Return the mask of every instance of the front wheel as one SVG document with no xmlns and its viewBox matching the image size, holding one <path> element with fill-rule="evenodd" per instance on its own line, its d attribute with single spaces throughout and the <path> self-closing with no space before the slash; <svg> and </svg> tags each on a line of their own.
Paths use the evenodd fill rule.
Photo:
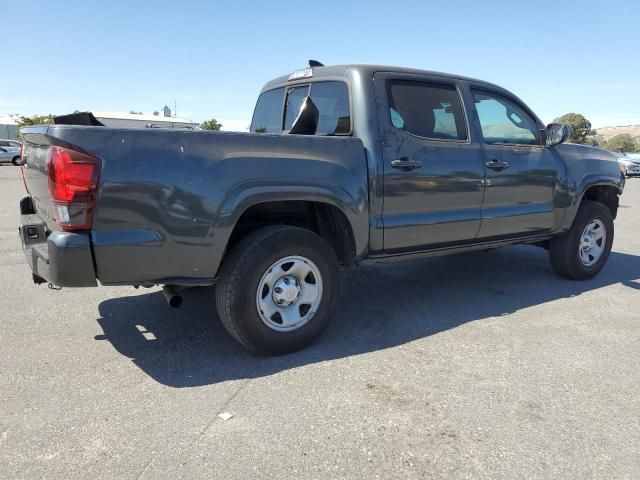
<svg viewBox="0 0 640 480">
<path fill-rule="evenodd" d="M 223 324 L 229 333 L 249 349 L 263 355 L 278 355 L 298 350 L 306 346 L 318 336 L 330 322 L 338 293 L 339 269 L 337 258 L 331 246 L 320 236 L 302 228 L 282 225 L 263 228 L 248 235 L 232 250 L 224 261 L 219 275 L 216 290 L 217 309 Z"/>
<path fill-rule="evenodd" d="M 21 157 L 17 156 L 12 159 L 13 166 L 19 166 L 20 164 L 20 158 Z"/>
<path fill-rule="evenodd" d="M 550 240 L 549 247 L 550 259 L 552 266 L 557 273 L 565 277 L 577 280 L 585 280 L 593 277 L 599 273 L 607 262 L 612 246 L 614 234 L 614 224 L 610 210 L 604 205 L 598 202 L 584 200 L 581 205 L 571 228 L 566 234 Z"/>
</svg>

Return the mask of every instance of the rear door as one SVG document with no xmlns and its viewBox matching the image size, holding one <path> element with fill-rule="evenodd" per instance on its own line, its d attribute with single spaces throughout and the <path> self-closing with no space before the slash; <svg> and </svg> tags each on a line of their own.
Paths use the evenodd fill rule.
<svg viewBox="0 0 640 480">
<path fill-rule="evenodd" d="M 383 217 L 384 231 L 384 250 L 388 253 L 425 249 L 472 241 L 480 228 L 484 170 L 479 145 L 472 139 L 460 93 L 460 86 L 456 81 L 432 76 L 398 74 L 379 72 L 374 77 L 378 108 L 380 136 L 383 153 L 384 193 Z"/>
<path fill-rule="evenodd" d="M 540 131 L 544 126 L 522 103 L 506 92 L 478 85 L 472 86 L 471 91 L 474 108 L 475 123 L 482 145 L 486 182 L 482 212 L 482 224 L 478 236 L 478 240 L 489 240 L 494 238 L 528 236 L 547 233 L 557 224 L 555 200 L 559 179 L 564 177 L 562 160 L 554 156 L 552 151 L 544 146 Z"/>
</svg>

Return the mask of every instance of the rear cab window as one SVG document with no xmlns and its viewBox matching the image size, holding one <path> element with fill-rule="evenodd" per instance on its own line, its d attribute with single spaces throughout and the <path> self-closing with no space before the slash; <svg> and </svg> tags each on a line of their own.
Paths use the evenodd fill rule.
<svg viewBox="0 0 640 480">
<path fill-rule="evenodd" d="M 282 133 L 290 130 L 299 112 L 305 97 L 309 96 L 318 109 L 319 113 L 318 127 L 315 135 L 322 136 L 350 135 L 352 130 L 349 95 L 349 90 L 346 83 L 339 81 L 317 81 L 310 83 L 278 88 L 264 92 L 260 96 L 257 102 L 250 131 L 256 133 Z"/>
<path fill-rule="evenodd" d="M 299 112 L 304 100 L 309 95 L 309 85 L 304 85 L 302 86 L 289 87 L 288 86 L 284 111 L 284 130 L 289 131 L 291 128 Z"/>
<path fill-rule="evenodd" d="M 285 88 L 278 88 L 270 91 L 263 92 L 258 99 L 255 109 L 250 131 L 256 133 L 280 133 L 282 130 L 282 113 Z"/>
</svg>

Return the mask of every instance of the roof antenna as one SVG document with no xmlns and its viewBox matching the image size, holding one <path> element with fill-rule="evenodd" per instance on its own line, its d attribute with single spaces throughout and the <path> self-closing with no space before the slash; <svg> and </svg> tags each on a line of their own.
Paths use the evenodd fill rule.
<svg viewBox="0 0 640 480">
<path fill-rule="evenodd" d="M 311 59 L 308 61 L 310 69 L 311 68 L 314 67 L 321 67 L 325 66 L 324 64 L 316 60 Z"/>
</svg>

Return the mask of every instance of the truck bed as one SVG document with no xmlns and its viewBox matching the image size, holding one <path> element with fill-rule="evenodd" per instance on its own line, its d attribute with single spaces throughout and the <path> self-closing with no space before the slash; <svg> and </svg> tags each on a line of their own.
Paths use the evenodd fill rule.
<svg viewBox="0 0 640 480">
<path fill-rule="evenodd" d="M 260 202 L 289 199 L 321 201 L 340 207 L 359 234 L 356 239 L 368 238 L 367 163 L 362 141 L 352 137 L 320 137 L 242 133 L 120 129 L 83 126 L 27 127 L 21 131 L 25 142 L 26 164 L 24 168 L 25 182 L 41 226 L 46 233 L 29 247 L 41 250 L 53 233 L 61 231 L 50 212 L 52 207 L 47 170 L 47 153 L 51 146 L 62 146 L 97 157 L 101 164 L 93 224 L 89 231 L 64 232 L 65 245 L 75 244 L 69 239 L 85 239 L 92 257 L 96 277 L 102 284 L 141 284 L 164 283 L 207 284 L 213 281 L 233 227 L 245 209 Z M 363 252 L 367 245 L 361 240 L 355 248 Z"/>
</svg>

